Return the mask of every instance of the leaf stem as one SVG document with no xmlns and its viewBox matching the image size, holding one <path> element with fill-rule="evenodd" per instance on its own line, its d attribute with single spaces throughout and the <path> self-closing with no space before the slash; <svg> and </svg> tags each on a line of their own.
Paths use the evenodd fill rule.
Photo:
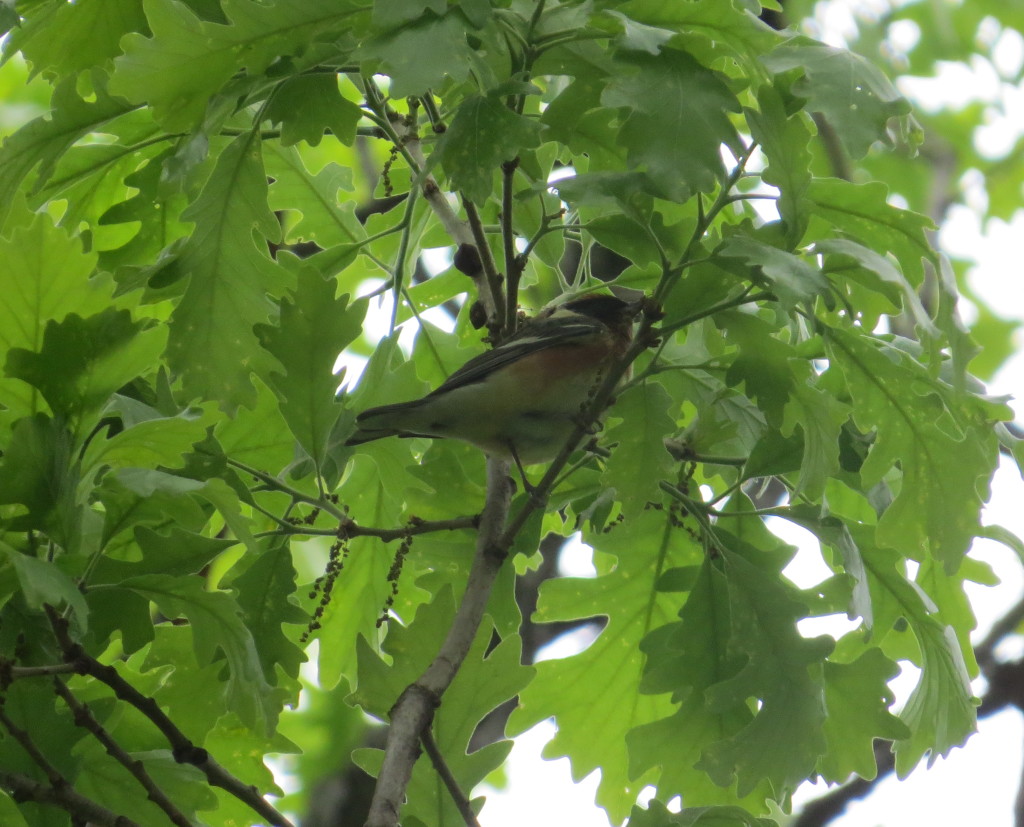
<svg viewBox="0 0 1024 827">
<path fill-rule="evenodd" d="M 288 485 L 276 477 L 232 458 L 228 457 L 227 463 L 262 482 L 271 489 L 287 494 L 295 501 L 304 502 L 314 506 L 330 514 L 340 522 L 348 519 L 347 515 L 324 497 L 314 497 L 298 490 Z"/>
<path fill-rule="evenodd" d="M 397 321 L 400 294 L 403 293 L 405 264 L 408 253 L 413 211 L 415 206 L 418 189 L 414 188 L 409 191 L 402 223 L 402 230 L 393 270 L 393 297 L 391 315 L 389 327 L 389 336 L 394 333 Z"/>
</svg>

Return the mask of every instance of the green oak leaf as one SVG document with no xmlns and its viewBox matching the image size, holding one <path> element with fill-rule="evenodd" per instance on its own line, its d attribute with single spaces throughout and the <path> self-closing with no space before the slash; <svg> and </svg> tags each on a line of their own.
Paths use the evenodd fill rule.
<svg viewBox="0 0 1024 827">
<path fill-rule="evenodd" d="M 797 256 L 746 236 L 737 235 L 727 239 L 717 254 L 725 258 L 738 258 L 761 274 L 771 285 L 772 290 L 784 307 L 791 309 L 799 302 L 812 299 L 828 290 L 828 282 L 819 269 Z"/>
<path fill-rule="evenodd" d="M 361 110 L 358 105 L 343 97 L 339 90 L 337 79 L 331 75 L 299 75 L 285 80 L 276 90 L 267 108 L 266 115 L 271 122 L 281 124 L 281 143 L 285 148 L 303 140 L 311 146 L 318 146 L 326 132 L 347 146 L 355 141 L 356 127 L 361 115 Z"/>
<path fill-rule="evenodd" d="M 255 407 L 239 409 L 233 419 L 223 418 L 214 429 L 220 447 L 215 454 L 228 456 L 249 466 L 277 473 L 295 460 L 295 441 L 282 415 L 277 395 L 256 376 L 254 380 L 257 396 Z M 225 464 L 217 469 L 217 474 L 231 474 Z M 225 461 L 219 458 L 218 467 Z"/>
<path fill-rule="evenodd" d="M 379 0 L 374 3 L 372 21 L 375 26 L 383 29 L 403 24 L 421 17 L 428 9 L 439 17 L 443 15 L 447 9 L 447 0 Z"/>
<path fill-rule="evenodd" d="M 540 125 L 508 109 L 501 97 L 494 95 L 474 95 L 463 101 L 457 109 L 436 150 L 453 189 L 460 190 L 474 202 L 481 203 L 492 193 L 492 180 L 502 162 L 514 159 L 522 148 L 532 148 L 539 145 Z"/>
<path fill-rule="evenodd" d="M 791 436 L 799 425 L 803 438 L 803 453 L 796 493 L 803 493 L 816 501 L 822 495 L 827 479 L 840 471 L 839 437 L 843 424 L 849 419 L 850 407 L 837 399 L 826 391 L 813 385 L 816 376 L 808 363 L 804 360 L 793 359 L 790 363 L 795 377 L 804 377 L 793 382 L 789 400 L 785 410 L 782 432 L 784 436 Z"/>
<path fill-rule="evenodd" d="M 822 728 L 829 747 L 819 760 L 818 770 L 827 782 L 844 783 L 853 773 L 869 781 L 878 774 L 873 742 L 877 737 L 897 741 L 910 737 L 910 729 L 889 711 L 896 700 L 888 684 L 899 672 L 899 666 L 887 658 L 878 648 L 871 648 L 850 664 L 826 662 L 824 675 L 827 716 Z"/>
<path fill-rule="evenodd" d="M 298 212 L 302 218 L 293 226 L 289 227 L 289 237 L 298 240 L 313 241 L 324 248 L 360 242 L 366 238 L 366 231 L 354 215 L 355 203 L 350 196 L 342 198 L 342 191 L 352 192 L 352 170 L 330 162 L 314 175 L 308 171 L 302 157 L 295 149 L 271 145 L 264 148 L 267 173 L 275 180 L 269 191 L 270 207 L 275 210 L 289 210 Z"/>
<path fill-rule="evenodd" d="M 686 807 L 679 812 L 671 812 L 656 798 L 647 803 L 646 810 L 635 806 L 625 827 L 776 827 L 776 822 L 770 819 L 757 817 L 737 806 Z"/>
<path fill-rule="evenodd" d="M 283 631 L 282 624 L 307 624 L 310 618 L 298 605 L 295 598 L 296 578 L 287 539 L 283 538 L 269 544 L 265 550 L 231 585 L 242 613 L 243 620 L 252 633 L 265 677 L 269 683 L 278 683 L 277 669 L 278 665 L 290 678 L 297 679 L 300 665 L 306 660 L 305 654 Z"/>
<path fill-rule="evenodd" d="M 261 732 L 273 732 L 280 709 L 282 691 L 273 689 L 265 680 L 256 644 L 250 631 L 243 622 L 239 605 L 228 593 L 207 591 L 203 579 L 150 573 L 123 581 L 122 586 L 152 602 L 169 618 L 187 618 L 192 629 L 194 653 L 200 667 L 211 663 L 222 653 L 228 663 L 228 672 L 223 690 L 228 707 L 234 711 L 248 727 Z"/>
<path fill-rule="evenodd" d="M 804 237 L 810 217 L 805 196 L 811 181 L 810 169 L 812 157 L 808 147 L 812 137 L 807 118 L 800 113 L 788 114 L 781 94 L 774 87 L 762 87 L 757 94 L 758 110 L 745 110 L 752 136 L 760 145 L 768 160 L 768 165 L 761 176 L 764 182 L 778 188 L 780 193 L 777 203 L 779 213 L 785 225 L 785 237 L 791 249 Z"/>
<path fill-rule="evenodd" d="M 16 421 L 11 432 L 11 441 L 5 451 L 0 469 L 0 504 L 21 504 L 28 513 L 5 517 L 8 527 L 17 531 L 39 529 L 47 532 L 68 551 L 76 551 L 82 525 L 82 506 L 77 497 L 79 474 L 77 463 L 73 463 L 73 441 L 68 431 L 57 422 L 42 413 Z"/>
<path fill-rule="evenodd" d="M 32 72 L 61 77 L 86 70 L 95 65 L 103 65 L 121 53 L 120 40 L 127 33 L 144 31 L 147 26 L 141 3 L 118 0 L 98 0 L 98 2 L 54 5 L 29 18 L 12 32 L 9 43 L 5 44 L 5 51 L 20 50 L 32 68 Z"/>
<path fill-rule="evenodd" d="M 983 499 L 978 485 L 992 473 L 998 455 L 995 438 L 972 409 L 955 396 L 907 354 L 845 331 L 831 330 L 825 340 L 832 361 L 841 368 L 851 394 L 854 419 L 862 430 L 877 433 L 860 474 L 866 489 L 875 484 L 898 462 L 903 479 L 900 491 L 881 517 L 878 528 L 879 540 L 913 558 L 926 551 L 944 564 L 949 572 L 955 571 L 979 526 L 979 514 Z"/>
<path fill-rule="evenodd" d="M 887 200 L 888 190 L 885 184 L 877 181 L 859 184 L 833 178 L 813 180 L 807 190 L 812 218 L 812 233 L 817 222 L 826 225 L 819 235 L 834 235 L 834 228 L 874 250 L 884 250 L 891 253 L 914 288 L 918 288 L 924 280 L 923 260 L 936 264 L 936 255 L 925 234 L 934 229 L 932 221 L 925 216 L 890 205 Z"/>
<path fill-rule="evenodd" d="M 177 527 L 187 531 L 199 531 L 209 519 L 200 505 L 190 494 L 203 487 L 200 481 L 152 469 L 138 468 L 122 468 L 105 474 L 100 485 L 93 488 L 93 495 L 103 506 L 104 522 L 100 546 L 106 547 L 119 535 L 138 525 L 159 525 L 171 521 Z"/>
<path fill-rule="evenodd" d="M 615 491 L 623 512 L 628 517 L 636 516 L 649 502 L 660 502 L 659 482 L 670 478 L 676 463 L 665 448 L 664 439 L 676 430 L 676 420 L 672 414 L 673 401 L 663 386 L 655 382 L 647 382 L 620 394 L 609 417 L 621 420 L 620 424 L 609 429 L 604 437 L 611 443 L 618 443 L 606 464 L 602 484 Z"/>
<path fill-rule="evenodd" d="M 133 577 L 151 574 L 161 574 L 181 576 L 199 573 L 226 549 L 237 544 L 237 540 L 226 538 L 211 538 L 192 532 L 182 530 L 172 524 L 167 533 L 158 532 L 144 525 L 137 525 L 134 530 L 135 541 L 142 553 L 142 560 L 128 561 L 105 557 L 99 560 L 90 573 L 89 582 L 93 584 L 109 584 L 118 583 Z"/>
<path fill-rule="evenodd" d="M 6 561 L 12 565 L 17 576 L 25 602 L 31 608 L 41 611 L 46 604 L 57 607 L 65 605 L 72 610 L 75 625 L 82 633 L 87 629 L 89 613 L 85 599 L 74 581 L 54 563 L 24 554 L 0 540 L 0 553 Z"/>
<path fill-rule="evenodd" d="M 209 417 L 198 418 L 186 415 L 177 417 L 160 418 L 144 421 L 125 429 L 108 439 L 94 438 L 87 447 L 83 461 L 83 477 L 88 478 L 90 472 L 105 467 L 128 468 L 147 468 L 161 466 L 168 469 L 181 467 L 185 462 L 184 457 L 195 443 L 202 441 L 210 424 Z"/>
<path fill-rule="evenodd" d="M 179 219 L 187 203 L 186 195 L 162 179 L 166 164 L 174 163 L 175 153 L 172 148 L 156 155 L 124 178 L 124 183 L 136 191 L 134 195 L 113 205 L 99 217 L 98 224 L 107 227 L 137 224 L 139 230 L 120 246 L 99 251 L 100 267 L 116 273 L 121 292 L 126 292 L 133 281 L 129 274 L 148 280 L 159 271 L 161 254 L 173 243 L 188 235 L 191 226 Z"/>
<path fill-rule="evenodd" d="M 723 787 L 736 778 L 738 796 L 749 795 L 767 778 L 776 800 L 785 803 L 799 784 L 812 773 L 817 759 L 827 748 L 820 728 L 826 717 L 823 692 L 822 664 L 835 644 L 830 637 L 804 638 L 795 625 L 807 612 L 781 580 L 770 578 L 760 566 L 746 558 L 758 554 L 722 532 L 717 534 L 728 545 L 721 554 L 729 592 L 732 645 L 747 655 L 747 661 L 736 674 L 709 687 L 705 695 L 710 710 L 722 713 L 745 704 L 747 697 L 762 701 L 752 721 L 737 733 L 707 746 L 698 765 Z"/>
<path fill-rule="evenodd" d="M 707 691 L 725 677 L 736 674 L 743 664 L 743 654 L 732 646 L 732 605 L 727 578 L 721 567 L 705 562 L 699 567 L 696 579 L 688 583 L 688 594 L 676 621 L 665 624 L 649 633 L 640 646 L 647 656 L 641 691 L 648 693 L 673 692 L 673 700 L 679 704 L 668 716 L 646 722 L 627 734 L 631 774 L 636 777 L 655 768 L 659 794 L 667 799 L 685 791 L 687 805 L 700 806 L 740 803 L 751 809 L 762 810 L 771 790 L 764 782 L 744 798 L 737 795 L 735 781 L 724 786 L 714 782 L 699 765 L 703 749 L 724 736 L 736 734 L 749 725 L 754 716 L 744 703 L 729 709 L 713 709 L 707 699 Z M 664 584 L 675 578 L 666 576 Z"/>
<path fill-rule="evenodd" d="M 76 429 L 90 426 L 92 417 L 107 401 L 114 392 L 137 376 L 147 374 L 157 362 L 164 349 L 167 333 L 163 326 L 151 327 L 133 321 L 129 311 L 109 309 L 84 319 L 74 312 L 60 322 L 47 322 L 41 349 L 36 353 L 16 347 L 7 353 L 6 371 L 9 376 L 21 379 L 39 390 L 53 412 L 71 421 Z"/>
<path fill-rule="evenodd" d="M 47 182 L 59 158 L 81 138 L 105 124 L 131 111 L 134 107 L 123 99 L 110 97 L 102 86 L 97 87 L 93 98 L 87 100 L 78 94 L 74 78 L 70 78 L 55 87 L 51 103 L 50 115 L 37 118 L 4 139 L 0 149 L 0 228 L 4 227 L 10 209 L 16 202 L 15 195 L 33 170 L 38 167 L 35 190 Z"/>
<path fill-rule="evenodd" d="M 627 147 L 630 166 L 643 168 L 659 185 L 664 197 L 683 202 L 694 192 L 710 192 L 725 175 L 719 147 L 724 144 L 739 152 L 739 138 L 726 113 L 740 111 L 737 100 L 718 74 L 702 65 L 687 53 L 665 47 L 659 54 L 625 53 L 620 59 L 627 71 L 612 80 L 600 97 L 603 105 L 631 109 L 620 129 L 619 141 Z"/>
<path fill-rule="evenodd" d="M 909 734 L 895 743 L 897 773 L 905 778 L 927 753 L 930 766 L 938 756 L 947 754 L 953 747 L 960 746 L 976 728 L 975 700 L 972 696 L 968 673 L 955 632 L 941 621 L 935 604 L 922 587 L 907 578 L 903 559 L 896 552 L 878 545 L 874 540 L 872 527 L 846 524 L 863 557 L 878 630 L 891 630 L 882 642 L 884 651 L 895 650 L 899 656 L 911 658 L 921 669 L 921 674 L 899 717 L 909 729 Z M 902 628 L 910 629 L 915 647 L 908 647 Z"/>
<path fill-rule="evenodd" d="M 793 93 L 806 99 L 808 108 L 825 116 L 853 159 L 863 158 L 876 140 L 892 146 L 894 142 L 889 130 L 890 120 L 911 121 L 910 104 L 877 67 L 863 57 L 845 49 L 831 47 L 803 37 L 796 37 L 761 58 L 770 71 L 777 74 L 799 69 L 804 74 L 792 86 Z M 900 131 L 906 132 L 911 126 L 904 125 Z"/>
<path fill-rule="evenodd" d="M 125 53 L 116 59 L 111 83 L 112 91 L 135 103 L 147 103 L 152 109 L 156 120 L 168 131 L 189 131 L 201 122 L 209 100 L 221 91 L 236 73 L 244 71 L 250 77 L 261 75 L 274 61 L 286 55 L 299 56 L 318 38 L 342 31 L 362 9 L 349 1 L 325 4 L 315 0 L 278 0 L 272 3 L 255 3 L 244 0 L 226 0 L 221 4 L 227 24 L 204 21 L 187 5 L 177 0 L 145 0 L 144 6 L 152 37 L 137 33 L 127 35 L 121 43 Z"/>
<path fill-rule="evenodd" d="M 568 756 L 572 760 L 574 777 L 581 778 L 600 766 L 602 772 L 596 803 L 608 810 L 613 822 L 625 817 L 648 778 L 630 767 L 625 746 L 627 733 L 635 727 L 663 718 L 672 711 L 667 698 L 637 696 L 645 664 L 639 643 L 650 631 L 672 620 L 678 602 L 673 596 L 657 592 L 655 586 L 663 570 L 697 561 L 703 552 L 685 533 L 672 529 L 670 517 L 661 511 L 647 510 L 597 540 L 602 551 L 617 556 L 616 568 L 595 579 L 563 578 L 549 581 L 543 586 L 535 620 L 549 622 L 605 615 L 609 621 L 593 643 L 581 654 L 537 664 L 537 678 L 522 692 L 520 706 L 509 719 L 508 730 L 517 734 L 553 714 L 559 731 L 545 749 L 545 757 Z"/>
<path fill-rule="evenodd" d="M 917 327 L 923 336 L 938 337 L 939 332 L 917 294 L 897 266 L 889 259 L 877 252 L 849 239 L 826 239 L 815 243 L 814 251 L 825 255 L 824 273 L 833 270 L 844 279 L 852 279 L 874 291 L 881 293 L 892 302 L 902 302 L 904 309 L 911 314 Z M 859 266 L 855 268 L 850 267 L 851 262 Z"/>
<path fill-rule="evenodd" d="M 5 299 L 0 305 L 0 354 L 15 347 L 37 352 L 42 347 L 44 330 L 48 322 L 61 322 L 72 311 L 80 316 L 90 316 L 110 306 L 114 286 L 107 277 L 93 276 L 97 255 L 84 252 L 81 240 L 54 226 L 46 214 L 37 214 L 28 226 L 18 228 L 8 237 L 0 236 L 0 256 L 4 263 L 0 281 Z"/>
<path fill-rule="evenodd" d="M 357 300 L 350 305 L 348 294 L 336 299 L 334 281 L 325 281 L 313 267 L 302 267 L 297 274 L 297 286 L 290 298 L 282 299 L 277 324 L 255 326 L 263 347 L 273 355 L 284 369 L 283 373 L 275 371 L 270 377 L 280 398 L 281 412 L 299 443 L 320 470 L 331 433 L 342 409 L 336 398 L 338 379 L 332 372 L 339 353 L 360 334 L 367 305 L 366 300 Z"/>
<path fill-rule="evenodd" d="M 381 64 L 381 71 L 391 78 L 390 93 L 397 98 L 422 94 L 432 87 L 439 86 L 447 76 L 456 81 L 466 80 L 475 54 L 466 40 L 467 23 L 458 11 L 451 10 L 442 17 L 424 15 L 412 22 L 406 22 L 392 30 L 380 35 L 363 45 L 357 55 L 365 61 Z"/>
<path fill-rule="evenodd" d="M 255 393 L 248 375 L 262 366 L 252 325 L 266 321 L 273 307 L 267 292 L 279 293 L 283 275 L 253 238 L 254 230 L 267 239 L 277 239 L 281 228 L 267 204 L 267 178 L 260 159 L 258 134 L 248 132 L 238 137 L 222 152 L 202 192 L 181 217 L 196 224 L 196 229 L 181 251 L 178 266 L 189 278 L 186 291 L 171 317 L 167 359 L 172 368 L 181 373 L 187 393 L 220 401 L 224 407 L 233 411 L 239 404 L 254 405 Z"/>
</svg>

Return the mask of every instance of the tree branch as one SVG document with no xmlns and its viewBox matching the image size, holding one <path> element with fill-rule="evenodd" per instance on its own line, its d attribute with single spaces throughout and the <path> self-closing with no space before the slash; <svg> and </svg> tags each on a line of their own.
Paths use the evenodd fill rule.
<svg viewBox="0 0 1024 827">
<path fill-rule="evenodd" d="M 35 744 L 28 732 L 20 727 L 8 716 L 4 707 L 6 697 L 0 703 L 0 723 L 18 743 L 46 776 L 51 788 L 57 791 L 71 788 L 69 782 L 50 762 Z"/>
<path fill-rule="evenodd" d="M 146 792 L 148 799 L 158 806 L 177 827 L 192 827 L 192 823 L 165 794 L 153 780 L 146 770 L 142 762 L 132 757 L 104 728 L 95 717 L 87 704 L 79 701 L 63 681 L 58 677 L 54 677 L 53 682 L 55 691 L 64 701 L 72 712 L 74 723 L 90 732 L 100 743 L 109 755 L 121 764 L 138 782 Z"/>
<path fill-rule="evenodd" d="M 499 330 L 504 326 L 505 300 L 502 288 L 502 276 L 498 271 L 489 245 L 486 238 L 483 222 L 475 204 L 463 194 L 462 202 L 473 237 L 483 271 L 483 277 L 490 299 L 493 304 L 493 314 L 489 312 L 489 318 L 493 319 Z"/>
<path fill-rule="evenodd" d="M 506 333 L 510 336 L 515 330 L 517 321 L 518 299 L 518 290 L 523 268 L 521 261 L 515 250 L 515 237 L 513 221 L 513 189 L 515 172 L 519 165 L 519 158 L 502 163 L 502 203 L 501 220 L 504 262 L 506 277 L 506 316 L 504 324 Z"/>
<path fill-rule="evenodd" d="M 213 759 L 207 750 L 194 744 L 168 717 L 153 698 L 144 695 L 122 677 L 114 667 L 102 664 L 86 652 L 84 648 L 70 637 L 67 621 L 59 616 L 52 608 L 47 607 L 47 612 L 58 643 L 67 659 L 75 664 L 77 673 L 91 676 L 107 685 L 119 699 L 135 707 L 155 725 L 169 742 L 175 762 L 191 764 L 203 772 L 210 784 L 223 789 L 253 810 L 274 827 L 294 827 L 288 820 L 263 798 L 256 787 L 245 784 Z"/>
<path fill-rule="evenodd" d="M 433 736 L 431 728 L 428 727 L 423 733 L 421 737 L 422 744 L 436 771 L 441 778 L 449 792 L 467 827 L 480 827 L 467 795 L 462 791 L 456 779 L 447 764 Z"/>
<path fill-rule="evenodd" d="M 6 688 L 13 680 L 35 677 L 77 673 L 76 666 L 72 663 L 64 663 L 45 665 L 21 667 L 13 666 L 11 662 L 6 660 L 0 660 L 0 689 Z"/>
<path fill-rule="evenodd" d="M 339 528 L 315 528 L 303 525 L 289 523 L 278 530 L 259 533 L 254 537 L 291 535 L 312 536 L 335 536 L 342 535 L 347 538 L 363 536 L 375 537 L 386 543 L 414 536 L 436 532 L 475 529 L 479 524 L 479 514 L 442 520 L 427 520 L 411 519 L 407 525 L 390 529 L 362 526 L 351 520 L 343 521 Z"/>
<path fill-rule="evenodd" d="M 24 775 L 0 769 L 0 786 L 9 791 L 15 801 L 31 801 L 41 804 L 47 804 L 59 807 L 75 818 L 84 819 L 90 824 L 99 827 L 140 827 L 137 823 L 104 807 L 96 802 L 78 793 L 69 786 L 53 788 Z"/>
<path fill-rule="evenodd" d="M 469 651 L 481 623 L 493 585 L 507 552 L 500 551 L 500 540 L 511 500 L 511 487 L 507 463 L 488 457 L 487 466 L 488 481 L 486 502 L 481 517 L 476 552 L 463 597 L 451 626 L 438 654 L 419 679 L 405 689 L 391 710 L 385 754 L 365 827 L 395 827 L 414 765 L 420 754 L 420 742 L 431 723 L 436 709 Z"/>
</svg>

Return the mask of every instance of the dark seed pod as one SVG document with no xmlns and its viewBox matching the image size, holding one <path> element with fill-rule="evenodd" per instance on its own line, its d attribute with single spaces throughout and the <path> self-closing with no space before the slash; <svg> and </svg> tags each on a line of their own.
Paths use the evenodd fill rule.
<svg viewBox="0 0 1024 827">
<path fill-rule="evenodd" d="M 486 325 L 487 321 L 487 313 L 483 303 L 478 300 L 471 305 L 469 313 L 469 319 L 474 329 L 480 329 Z"/>
<path fill-rule="evenodd" d="M 460 244 L 453 258 L 453 263 L 456 269 L 468 276 L 472 278 L 476 278 L 481 274 L 483 269 L 479 253 L 475 245 L 464 243 Z"/>
</svg>

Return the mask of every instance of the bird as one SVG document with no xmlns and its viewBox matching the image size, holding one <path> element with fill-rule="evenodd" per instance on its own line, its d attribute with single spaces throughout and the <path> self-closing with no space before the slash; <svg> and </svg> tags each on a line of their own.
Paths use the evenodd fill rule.
<svg viewBox="0 0 1024 827">
<path fill-rule="evenodd" d="M 499 346 L 468 361 L 435 390 L 420 399 L 370 408 L 356 416 L 356 430 L 345 443 L 352 447 L 389 436 L 447 438 L 468 442 L 494 458 L 515 462 L 521 473 L 524 466 L 547 462 L 555 457 L 573 433 L 585 406 L 610 366 L 623 356 L 631 342 L 633 322 L 641 307 L 640 301 L 629 302 L 612 295 L 590 293 L 548 306 Z"/>
</svg>

